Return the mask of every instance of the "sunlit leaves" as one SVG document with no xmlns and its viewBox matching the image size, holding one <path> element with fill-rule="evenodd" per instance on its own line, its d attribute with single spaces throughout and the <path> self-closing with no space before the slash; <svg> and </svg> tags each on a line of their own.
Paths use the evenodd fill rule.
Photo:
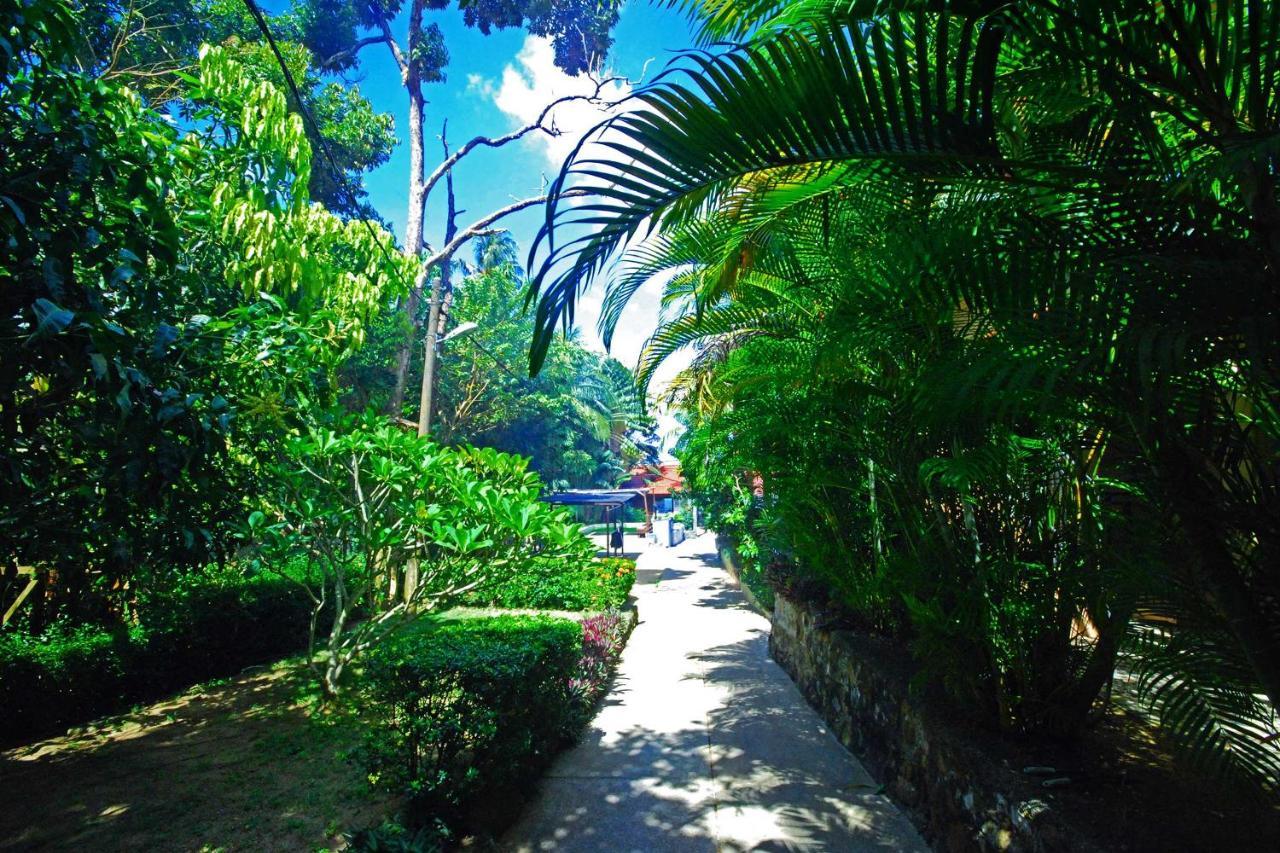
<svg viewBox="0 0 1280 853">
<path fill-rule="evenodd" d="M 250 527 L 260 544 L 281 557 L 301 553 L 334 582 L 357 556 L 367 575 L 359 587 L 362 603 L 378 612 L 399 604 L 390 590 L 403 587 L 404 572 L 414 570 L 425 588 L 415 594 L 434 605 L 497 576 L 534 552 L 568 561 L 589 559 L 595 550 L 565 510 L 540 501 L 541 481 L 526 469 L 527 461 L 489 448 L 442 448 L 372 414 L 346 420 L 336 428 L 314 428 L 290 441 L 286 458 L 276 471 L 279 487 L 250 518 Z"/>
<path fill-rule="evenodd" d="M 9 8 L 33 27 L 17 27 L 1 12 L 10 48 L 0 106 L 0 244 L 5 353 L 0 389 L 9 513 L 0 518 L 0 544 L 12 560 L 58 568 L 68 597 L 122 594 L 128 579 L 207 562 L 227 547 L 228 523 L 240 520 L 243 495 L 254 492 L 261 461 L 313 411 L 335 403 L 337 363 L 360 341 L 366 317 L 403 280 L 400 257 L 387 233 L 334 217 L 306 197 L 311 149 L 280 91 L 236 63 L 235 49 L 208 49 L 196 76 L 175 75 L 191 111 L 155 112 L 117 75 L 99 78 L 82 70 L 77 14 L 53 2 Z"/>
<path fill-rule="evenodd" d="M 355 320 L 353 343 L 360 342 L 363 324 L 385 299 L 395 295 L 412 276 L 412 266 L 395 250 L 393 238 L 377 225 L 341 219 L 308 200 L 307 187 L 312 155 L 300 116 L 289 113 L 283 93 L 266 82 L 255 84 L 226 48 L 204 48 L 201 57 L 199 86 L 193 94 L 197 102 L 207 104 L 202 114 L 212 124 L 203 135 L 210 143 L 221 131 L 232 131 L 232 143 L 223 146 L 218 156 L 230 160 L 233 168 L 222 167 L 219 181 L 211 188 L 209 215 L 220 224 L 221 237 L 235 247 L 225 272 L 229 283 L 242 288 L 249 299 L 263 293 L 278 294 L 303 313 L 323 307 Z"/>
</svg>

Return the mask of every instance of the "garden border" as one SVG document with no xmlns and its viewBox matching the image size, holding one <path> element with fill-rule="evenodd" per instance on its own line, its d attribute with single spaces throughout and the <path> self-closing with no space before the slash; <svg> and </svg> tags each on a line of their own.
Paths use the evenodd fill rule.
<svg viewBox="0 0 1280 853">
<path fill-rule="evenodd" d="M 722 566 L 730 576 L 738 590 L 741 591 L 753 609 L 773 623 L 773 612 L 764 607 L 747 584 L 742 581 L 739 564 L 741 560 L 732 538 L 723 534 L 715 533 L 715 539 L 716 547 Z"/>
<path fill-rule="evenodd" d="M 856 755 L 895 801 L 902 805 L 931 846 L 942 853 L 1005 851 L 1014 853 L 1102 853 L 1049 804 L 1038 784 L 1012 769 L 1007 750 L 955 725 L 927 699 L 908 687 L 914 667 L 905 651 L 877 638 L 827 627 L 821 614 L 808 605 L 777 594 L 769 645 L 772 657 L 783 667 L 840 741 Z"/>
</svg>

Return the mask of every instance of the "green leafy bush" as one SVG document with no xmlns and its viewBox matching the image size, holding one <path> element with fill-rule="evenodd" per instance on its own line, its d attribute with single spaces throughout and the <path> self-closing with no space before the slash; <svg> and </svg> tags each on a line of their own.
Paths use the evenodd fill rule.
<svg viewBox="0 0 1280 853">
<path fill-rule="evenodd" d="M 438 822 L 413 830 L 394 820 L 384 820 L 378 824 L 345 833 L 348 849 L 355 853 L 438 853 L 447 849 L 451 835 L 447 828 Z"/>
<path fill-rule="evenodd" d="M 379 785 L 408 793 L 415 820 L 439 819 L 450 826 L 496 826 L 518 804 L 529 781 L 570 733 L 574 720 L 574 699 L 570 687 L 582 653 L 583 629 L 576 621 L 546 617 L 502 616 L 494 618 L 416 625 L 375 648 L 366 659 L 363 700 L 368 729 L 363 753 L 370 775 Z"/>
<path fill-rule="evenodd" d="M 119 706 L 126 693 L 126 670 L 142 641 L 137 632 L 110 632 L 93 626 L 36 637 L 13 633 L 0 634 L 0 705 L 4 710 L 5 724 L 3 741 L 14 744 L 30 736 L 54 731 L 59 726 L 87 719 L 95 713 Z"/>
<path fill-rule="evenodd" d="M 639 164 L 623 181 L 602 172 L 579 149 L 559 177 L 593 196 L 590 204 L 549 203 L 528 299 L 539 299 L 532 363 L 536 370 L 556 329 L 595 280 L 609 272 L 600 331 L 607 338 L 645 284 L 663 284 L 666 313 L 647 344 L 637 378 L 643 387 L 672 353 L 699 352 L 665 390 L 689 423 L 677 450 L 689 483 L 712 513 L 750 492 L 762 500 L 752 535 L 841 608 L 840 621 L 910 641 L 926 681 L 947 686 L 953 711 L 1022 737 L 1077 738 L 1109 698 L 1119 648 L 1141 656 L 1139 698 L 1207 772 L 1231 765 L 1272 794 L 1278 788 L 1280 698 L 1280 372 L 1277 368 L 1280 195 L 1272 148 L 1239 146 L 1240 127 L 1279 131 L 1280 16 L 1258 14 L 1263 4 L 1084 0 L 1067 4 L 887 4 L 743 4 L 694 4 L 703 42 L 735 41 L 735 49 L 679 67 L 680 83 L 657 80 L 639 94 L 637 114 L 609 127 L 610 145 Z M 853 110 L 825 92 L 885 92 Z M 1183 57 L 1215 56 L 1205 73 L 1182 74 Z M 1153 630 L 1142 624 L 1153 607 L 1172 616 Z M 1055 68 L 1052 96 L 1031 69 Z M 590 224 L 592 240 L 559 239 Z M 687 97 L 690 76 L 708 97 Z M 937 108 L 951 99 L 944 132 Z"/>
<path fill-rule="evenodd" d="M 249 518 L 251 532 L 262 553 L 304 588 L 317 613 L 329 607 L 332 618 L 314 620 L 309 646 L 319 653 L 312 662 L 328 696 L 337 695 L 342 675 L 355 659 L 420 613 L 444 608 L 537 555 L 550 564 L 584 564 L 594 548 L 564 510 L 538 500 L 543 484 L 524 459 L 488 449 L 444 447 L 387 423 L 385 417 L 371 412 L 342 421 L 336 430 L 315 428 L 287 443 L 287 455 L 275 471 L 278 487 Z"/>
<path fill-rule="evenodd" d="M 7 499 L 0 515 L 0 560 L 37 568 L 44 584 L 18 615 L 34 634 L 63 619 L 85 620 L 117 607 L 156 578 L 227 557 L 246 512 L 244 498 L 258 494 L 281 440 L 337 403 L 336 369 L 363 338 L 364 321 L 417 266 L 394 249 L 393 237 L 375 223 L 340 217 L 308 201 L 311 151 L 302 120 L 234 44 L 210 48 L 179 63 L 186 72 L 161 84 L 189 118 L 180 129 L 117 76 L 85 68 L 80 58 L 121 22 L 112 5 L 49 0 L 0 4 L 0 187 L 0 325 L 0 406 L 0 489 Z M 185 15 L 188 36 L 211 34 L 194 15 Z M 133 84 L 157 82 L 147 73 Z"/>
<path fill-rule="evenodd" d="M 539 556 L 516 565 L 506 574 L 479 588 L 468 597 L 467 603 L 477 606 L 583 611 L 596 611 L 620 607 L 625 603 L 635 580 L 635 562 L 624 558 L 608 558 L 592 560 L 571 560 Z"/>
<path fill-rule="evenodd" d="M 55 628 L 38 637 L 12 632 L 0 634 L 0 703 L 5 719 L 3 742 L 14 743 L 54 731 L 205 679 L 234 673 L 246 666 L 269 661 L 302 648 L 311 605 L 292 584 L 273 578 L 223 578 L 191 578 L 172 590 L 139 602 L 139 626 L 125 627 L 80 626 L 71 630 Z"/>
</svg>

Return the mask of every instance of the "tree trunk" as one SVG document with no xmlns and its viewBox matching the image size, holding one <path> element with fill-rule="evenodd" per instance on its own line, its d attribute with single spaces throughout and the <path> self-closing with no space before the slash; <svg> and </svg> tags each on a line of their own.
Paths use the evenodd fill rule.
<svg viewBox="0 0 1280 853">
<path fill-rule="evenodd" d="M 408 131 L 411 162 L 404 253 L 411 257 L 420 257 L 423 250 L 425 203 L 424 141 L 423 130 L 425 99 L 421 80 L 413 59 L 418 46 L 423 14 L 423 0 L 414 0 L 410 13 L 407 54 L 409 58 L 403 72 L 403 81 L 409 95 L 409 116 Z M 410 361 L 414 341 L 419 330 L 417 316 L 425 283 L 425 275 L 420 274 L 415 280 L 412 290 L 405 302 L 407 329 L 396 355 L 393 390 L 388 402 L 388 413 L 398 417 L 403 409 Z"/>
<path fill-rule="evenodd" d="M 414 321 L 418 314 L 421 298 L 421 290 L 415 286 L 407 298 L 404 309 L 408 324 L 404 339 L 396 352 L 396 358 L 394 366 L 394 375 L 395 379 L 392 392 L 387 405 L 387 413 L 397 417 L 402 413 L 406 392 L 407 380 L 412 352 L 412 343 L 416 336 L 417 327 Z"/>
<path fill-rule="evenodd" d="M 437 353 L 438 338 L 437 330 L 440 318 L 441 297 L 443 270 L 441 275 L 435 277 L 432 284 L 430 305 L 425 334 L 423 375 L 420 393 L 420 402 L 417 434 L 421 437 L 429 436 Z"/>
<path fill-rule="evenodd" d="M 432 282 L 431 297 L 424 344 L 424 360 L 419 409 L 418 436 L 423 437 L 430 435 L 431 421 L 435 390 L 438 341 L 443 330 L 442 303 L 445 294 L 451 295 L 452 288 L 451 273 L 451 258 L 446 258 L 439 264 L 440 273 Z M 444 243 L 446 248 L 457 234 L 456 220 L 457 212 L 454 193 L 452 170 L 446 176 L 447 198 L 447 213 Z M 441 136 L 446 160 L 448 159 L 447 122 Z"/>
</svg>

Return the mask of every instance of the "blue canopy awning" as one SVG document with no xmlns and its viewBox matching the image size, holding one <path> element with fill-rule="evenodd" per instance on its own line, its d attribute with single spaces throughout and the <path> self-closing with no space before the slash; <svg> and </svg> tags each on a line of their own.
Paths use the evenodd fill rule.
<svg viewBox="0 0 1280 853">
<path fill-rule="evenodd" d="M 629 489 L 625 490 L 572 490 L 545 495 L 540 499 L 545 502 L 562 505 L 577 506 L 615 507 L 626 505 L 644 506 L 645 500 L 645 491 Z"/>
</svg>

